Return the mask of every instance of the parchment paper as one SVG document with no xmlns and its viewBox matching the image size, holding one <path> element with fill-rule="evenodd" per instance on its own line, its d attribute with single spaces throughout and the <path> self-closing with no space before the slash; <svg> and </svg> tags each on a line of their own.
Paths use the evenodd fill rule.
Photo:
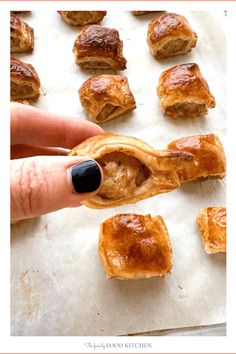
<svg viewBox="0 0 236 354">
<path fill-rule="evenodd" d="M 225 254 L 207 255 L 203 249 L 196 225 L 196 217 L 200 208 L 212 205 L 225 205 L 225 181 L 210 180 L 205 182 L 187 184 L 173 192 L 161 195 L 130 205 L 104 210 L 94 210 L 83 207 L 58 211 L 42 217 L 18 223 L 12 226 L 11 265 L 12 280 L 11 299 L 11 335 L 117 335 L 154 330 L 221 323 L 225 321 Z M 223 12 L 193 12 L 183 13 L 198 34 L 198 46 L 189 54 L 157 62 L 150 54 L 146 41 L 147 24 L 154 14 L 135 18 L 130 12 L 110 11 L 101 24 L 118 29 L 124 44 L 124 54 L 128 61 L 127 70 L 121 73 L 127 76 L 137 103 L 137 110 L 102 125 L 105 130 L 141 138 L 155 148 L 164 148 L 172 139 L 193 134 L 215 133 L 225 143 L 225 78 L 226 74 L 225 53 L 225 18 Z M 97 254 L 99 223 L 106 218 L 121 212 L 159 215 L 163 216 L 169 231 L 174 255 L 174 265 L 172 273 L 163 279 L 157 278 L 129 281 L 107 280 Z M 42 83 L 42 95 L 36 106 L 52 112 L 76 116 L 78 120 L 87 119 L 79 101 L 77 90 L 87 77 L 100 71 L 83 72 L 75 63 L 72 48 L 78 29 L 68 26 L 56 12 L 46 11 L 35 12 L 23 17 L 35 29 L 35 48 L 33 54 L 17 56 L 33 64 L 38 72 Z M 197 62 L 216 99 L 216 108 L 210 111 L 206 118 L 172 120 L 164 118 L 160 110 L 156 90 L 160 72 L 174 65 L 186 62 Z"/>
</svg>

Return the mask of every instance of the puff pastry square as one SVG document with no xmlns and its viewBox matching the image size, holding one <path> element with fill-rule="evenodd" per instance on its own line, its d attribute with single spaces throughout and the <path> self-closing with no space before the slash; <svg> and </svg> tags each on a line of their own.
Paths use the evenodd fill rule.
<svg viewBox="0 0 236 354">
<path fill-rule="evenodd" d="M 154 19 L 149 23 L 148 30 L 147 41 L 150 48 L 152 54 L 156 59 L 160 59 L 172 57 L 178 55 L 184 54 L 189 52 L 196 46 L 197 40 L 197 35 L 191 28 L 186 18 L 180 15 L 172 13 L 166 13 Z"/>
<path fill-rule="evenodd" d="M 120 40 L 119 33 L 116 29 L 113 29 L 96 25 L 91 25 L 84 27 L 77 37 L 74 44 L 73 51 L 76 58 L 76 62 L 81 68 L 86 69 L 105 69 L 122 70 L 126 69 L 126 60 L 123 55 L 123 42 Z"/>
<path fill-rule="evenodd" d="M 15 58 L 11 58 L 10 66 L 11 86 L 11 100 L 15 100 L 34 99 L 38 98 L 40 94 L 40 80 L 38 75 L 36 71 L 33 66 Z"/>
<path fill-rule="evenodd" d="M 226 208 L 221 206 L 217 206 L 215 207 L 210 207 L 201 209 L 199 214 L 197 218 L 197 224 L 198 224 L 201 237 L 205 251 L 210 254 L 215 253 L 222 252 L 226 252 Z"/>
<path fill-rule="evenodd" d="M 13 14 L 11 14 L 10 19 L 10 34 L 11 52 L 14 53 L 16 52 L 21 53 L 30 52 L 33 50 L 34 46 L 34 30 L 28 24 L 23 21 L 17 16 Z"/>
<path fill-rule="evenodd" d="M 66 23 L 73 26 L 83 26 L 92 23 L 98 23 L 103 20 L 103 19 L 106 15 L 107 11 L 58 11 L 58 12 Z"/>
<path fill-rule="evenodd" d="M 178 172 L 181 183 L 187 182 L 207 179 L 211 178 L 216 179 L 223 179 L 226 175 L 226 159 L 224 149 L 222 144 L 220 140 L 216 135 L 212 134 L 206 135 L 198 135 L 190 136 L 179 139 L 173 141 L 168 144 L 168 149 L 175 151 L 184 151 L 189 152 L 193 155 L 194 159 L 194 164 L 188 164 L 184 170 Z"/>
<path fill-rule="evenodd" d="M 172 265 L 172 249 L 167 228 L 162 217 L 158 216 L 153 218 L 149 215 L 125 214 L 118 214 L 104 221 L 100 226 L 99 253 L 100 259 L 108 278 L 115 278 L 123 280 L 128 279 L 132 279 L 149 278 L 155 276 L 163 276 L 170 272 Z"/>
<path fill-rule="evenodd" d="M 184 169 L 186 164 L 192 163 L 193 157 L 191 153 L 179 151 L 156 151 L 142 141 L 131 137 L 123 136 L 109 133 L 105 133 L 87 139 L 72 150 L 69 154 L 71 156 L 83 156 L 86 158 L 96 160 L 100 165 L 103 171 L 104 176 L 102 185 L 96 196 L 88 200 L 83 202 L 86 206 L 99 209 L 112 207 L 125 204 L 134 203 L 138 201 L 162 193 L 169 192 L 180 186 L 180 181 L 177 171 Z"/>
<path fill-rule="evenodd" d="M 215 100 L 209 89 L 207 82 L 203 77 L 197 64 L 193 63 L 184 64 L 175 66 L 163 72 L 160 77 L 157 90 L 160 100 L 161 108 L 165 115 L 172 118 L 180 118 L 204 116 L 208 113 L 208 108 L 215 108 Z"/>
<path fill-rule="evenodd" d="M 94 122 L 99 123 L 109 120 L 124 113 L 132 110 L 136 108 L 136 105 L 134 97 L 129 87 L 128 78 L 117 75 L 100 75 L 98 76 L 94 76 L 85 81 L 85 82 L 81 87 L 79 91 L 80 100 L 85 110 L 88 115 Z"/>
</svg>

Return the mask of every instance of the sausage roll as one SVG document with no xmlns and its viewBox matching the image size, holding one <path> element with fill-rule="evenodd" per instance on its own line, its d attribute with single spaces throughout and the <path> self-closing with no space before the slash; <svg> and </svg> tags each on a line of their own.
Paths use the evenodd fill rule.
<svg viewBox="0 0 236 354">
<path fill-rule="evenodd" d="M 199 214 L 197 218 L 197 222 L 205 251 L 210 254 L 215 253 L 222 252 L 226 252 L 226 208 L 221 206 L 211 207 L 201 209 Z"/>
<path fill-rule="evenodd" d="M 179 169 L 178 173 L 181 183 L 199 180 L 212 179 L 223 179 L 226 175 L 226 159 L 223 146 L 219 138 L 216 135 L 211 134 L 207 135 L 198 135 L 185 137 L 171 142 L 168 145 L 168 149 L 175 151 L 184 151 L 188 152 L 192 154 L 194 158 L 194 164 L 188 164 L 185 169 L 181 171 Z"/>
<path fill-rule="evenodd" d="M 39 97 L 40 93 L 40 80 L 38 75 L 36 71 L 33 66 L 15 58 L 11 58 L 10 68 L 11 84 L 11 99 L 14 100 L 34 99 Z"/>
<path fill-rule="evenodd" d="M 10 37 L 11 51 L 12 53 L 19 52 L 23 53 L 24 52 L 30 52 L 33 50 L 34 44 L 34 30 L 28 24 L 23 21 L 17 16 L 13 14 L 11 14 L 10 19 Z"/>
<path fill-rule="evenodd" d="M 113 29 L 96 25 L 91 25 L 84 27 L 77 37 L 74 44 L 73 51 L 75 55 L 76 59 L 76 63 L 80 65 L 81 68 L 86 69 L 105 69 L 122 70 L 126 69 L 126 60 L 123 56 L 123 42 L 120 40 L 119 33 L 116 29 Z"/>
<path fill-rule="evenodd" d="M 148 29 L 147 41 L 150 48 L 152 54 L 156 59 L 160 59 L 167 58 L 187 53 L 191 51 L 196 45 L 197 41 L 197 35 L 191 28 L 186 18 L 180 15 L 169 13 L 167 13 L 153 19 L 149 24 Z"/>
<path fill-rule="evenodd" d="M 104 16 L 106 16 L 106 11 L 58 11 L 58 12 L 66 23 L 73 26 L 83 26 L 92 23 L 98 23 L 103 20 Z"/>
<path fill-rule="evenodd" d="M 207 82 L 203 77 L 197 64 L 193 63 L 189 63 L 187 64 L 177 65 L 163 72 L 160 77 L 157 90 L 160 100 L 161 108 L 165 115 L 174 118 L 194 117 L 206 115 L 209 108 L 215 108 L 215 100 L 209 89 Z"/>
<path fill-rule="evenodd" d="M 89 159 L 94 159 L 99 163 L 103 171 L 103 182 L 101 187 L 96 196 L 84 202 L 86 206 L 99 209 L 112 207 L 136 202 L 143 199 L 162 193 L 169 192 L 180 186 L 180 181 L 177 171 L 185 168 L 185 164 L 192 163 L 193 158 L 191 153 L 179 151 L 156 151 L 142 141 L 135 138 L 108 133 L 104 133 L 87 139 L 72 150 L 69 154 L 71 156 L 79 155 Z"/>
<path fill-rule="evenodd" d="M 109 120 L 124 113 L 136 108 L 136 105 L 134 97 L 129 87 L 128 78 L 116 75 L 100 75 L 98 76 L 94 76 L 85 81 L 85 82 L 79 90 L 80 100 L 85 110 L 88 115 L 94 122 L 99 123 Z"/>
<path fill-rule="evenodd" d="M 153 218 L 149 215 L 125 214 L 118 214 L 104 221 L 100 227 L 99 250 L 100 259 L 108 278 L 115 278 L 123 280 L 132 279 L 149 278 L 155 276 L 163 276 L 170 272 L 172 265 L 172 249 L 167 228 L 162 217 L 158 216 Z"/>
</svg>

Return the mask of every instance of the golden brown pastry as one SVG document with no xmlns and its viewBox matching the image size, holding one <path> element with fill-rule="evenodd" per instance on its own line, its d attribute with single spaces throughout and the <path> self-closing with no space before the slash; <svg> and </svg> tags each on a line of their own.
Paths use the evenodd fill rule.
<svg viewBox="0 0 236 354">
<path fill-rule="evenodd" d="M 103 19 L 106 15 L 107 11 L 58 11 L 58 12 L 66 23 L 73 26 L 83 26 L 92 23 L 98 23 L 103 20 Z"/>
<path fill-rule="evenodd" d="M 178 173 L 181 183 L 212 178 L 215 179 L 221 179 L 225 177 L 226 173 L 226 159 L 223 146 L 220 140 L 217 136 L 212 134 L 206 135 L 198 135 L 190 136 L 179 139 L 173 141 L 168 144 L 168 149 L 175 151 L 177 150 L 181 151 L 185 151 L 191 153 L 194 158 L 194 164 L 187 164 L 181 172 L 179 169 Z"/>
<path fill-rule="evenodd" d="M 120 40 L 119 33 L 116 29 L 113 29 L 96 25 L 91 25 L 84 27 L 77 37 L 74 44 L 73 51 L 75 55 L 76 59 L 76 63 L 80 65 L 81 68 L 86 69 L 105 69 L 122 70 L 126 69 L 126 60 L 123 56 L 123 42 Z"/>
<path fill-rule="evenodd" d="M 162 217 L 158 216 L 153 218 L 149 215 L 125 214 L 118 214 L 104 221 L 100 227 L 99 250 L 100 259 L 108 278 L 115 278 L 123 280 L 128 279 L 132 279 L 149 278 L 155 276 L 163 276 L 170 272 L 172 265 L 172 249 L 167 228 Z"/>
<path fill-rule="evenodd" d="M 17 52 L 21 53 L 30 52 L 33 50 L 34 44 L 34 30 L 28 24 L 23 21 L 17 16 L 13 14 L 11 14 L 10 19 L 10 30 L 11 52 L 13 53 Z"/>
<path fill-rule="evenodd" d="M 158 12 L 165 12 L 163 11 L 158 11 L 152 10 L 154 11 L 131 11 L 133 15 L 138 16 L 151 13 Z"/>
<path fill-rule="evenodd" d="M 177 171 L 184 169 L 186 164 L 192 163 L 193 157 L 190 153 L 178 151 L 156 151 L 142 141 L 131 137 L 123 136 L 109 133 L 105 133 L 90 138 L 86 140 L 72 150 L 69 154 L 71 156 L 79 155 L 89 159 L 94 159 L 99 163 L 103 171 L 104 176 L 102 185 L 96 196 L 84 202 L 87 207 L 102 209 L 125 204 L 134 203 L 138 201 L 162 193 L 169 192 L 180 186 L 180 182 Z"/>
<path fill-rule="evenodd" d="M 149 23 L 148 30 L 147 41 L 149 45 L 152 55 L 157 59 L 161 59 L 183 54 L 190 52 L 196 45 L 197 39 L 197 35 L 191 28 L 188 22 L 185 17 L 176 14 L 170 13 L 167 13 L 155 18 Z"/>
<path fill-rule="evenodd" d="M 34 99 L 39 97 L 40 93 L 40 80 L 38 75 L 36 71 L 33 66 L 15 58 L 11 58 L 10 66 L 11 84 L 11 100 L 15 100 Z"/>
<path fill-rule="evenodd" d="M 136 108 L 135 98 L 130 90 L 127 78 L 117 75 L 100 75 L 98 76 L 94 76 L 85 81 L 79 90 L 80 100 L 85 110 L 88 115 L 94 122 L 99 123 L 109 120 L 115 117 L 125 113 Z"/>
<path fill-rule="evenodd" d="M 215 253 L 222 252 L 226 252 L 226 208 L 221 206 L 211 207 L 201 209 L 199 214 L 197 218 L 197 222 L 201 236 L 201 237 L 205 251 L 210 254 Z"/>
<path fill-rule="evenodd" d="M 27 100 L 11 100 L 11 102 L 19 103 L 27 105 L 30 105 L 30 102 Z"/>
<path fill-rule="evenodd" d="M 207 82 L 203 77 L 197 64 L 193 63 L 189 63 L 187 64 L 177 65 L 163 72 L 160 77 L 157 90 L 160 100 L 161 108 L 165 115 L 174 118 L 196 117 L 206 115 L 208 112 L 208 108 L 215 108 L 215 100 L 209 89 Z"/>
</svg>

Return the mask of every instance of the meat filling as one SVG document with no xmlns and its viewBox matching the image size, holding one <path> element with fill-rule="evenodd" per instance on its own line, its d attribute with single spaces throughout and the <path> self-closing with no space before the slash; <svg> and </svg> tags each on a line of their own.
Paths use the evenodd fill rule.
<svg viewBox="0 0 236 354">
<path fill-rule="evenodd" d="M 99 121 L 102 121 L 106 119 L 116 111 L 117 107 L 111 104 L 106 104 L 102 109 L 100 113 L 98 115 L 96 119 Z"/>
<path fill-rule="evenodd" d="M 188 117 L 190 118 L 200 116 L 207 114 L 207 109 L 205 104 L 200 104 L 185 102 L 186 103 L 181 103 L 175 104 L 171 106 L 167 107 L 165 114 L 173 118 L 179 118 L 177 117 L 183 118 Z"/>
<path fill-rule="evenodd" d="M 136 188 L 142 185 L 148 178 L 150 174 L 149 170 L 143 165 L 140 161 L 133 157 L 120 152 L 114 152 L 108 154 L 97 160 L 103 170 L 104 175 L 104 179 L 102 187 L 98 195 L 103 198 L 112 199 L 121 199 L 132 195 Z"/>
<path fill-rule="evenodd" d="M 11 47 L 16 47 L 17 49 L 20 45 L 20 42 L 18 38 L 11 37 Z"/>
<path fill-rule="evenodd" d="M 80 65 L 83 69 L 109 69 L 111 68 L 109 64 L 109 63 L 97 61 L 91 61 L 93 60 L 86 62 L 81 62 Z"/>
<path fill-rule="evenodd" d="M 31 86 L 24 86 L 26 85 L 20 86 L 14 83 L 11 83 L 11 98 L 14 99 L 19 99 L 28 98 L 32 97 L 33 90 Z"/>
<path fill-rule="evenodd" d="M 172 40 L 167 43 L 161 50 L 157 52 L 156 56 L 160 58 L 164 58 L 166 56 L 176 55 L 184 53 L 188 44 L 188 42 L 189 41 L 178 38 L 179 39 Z"/>
</svg>

